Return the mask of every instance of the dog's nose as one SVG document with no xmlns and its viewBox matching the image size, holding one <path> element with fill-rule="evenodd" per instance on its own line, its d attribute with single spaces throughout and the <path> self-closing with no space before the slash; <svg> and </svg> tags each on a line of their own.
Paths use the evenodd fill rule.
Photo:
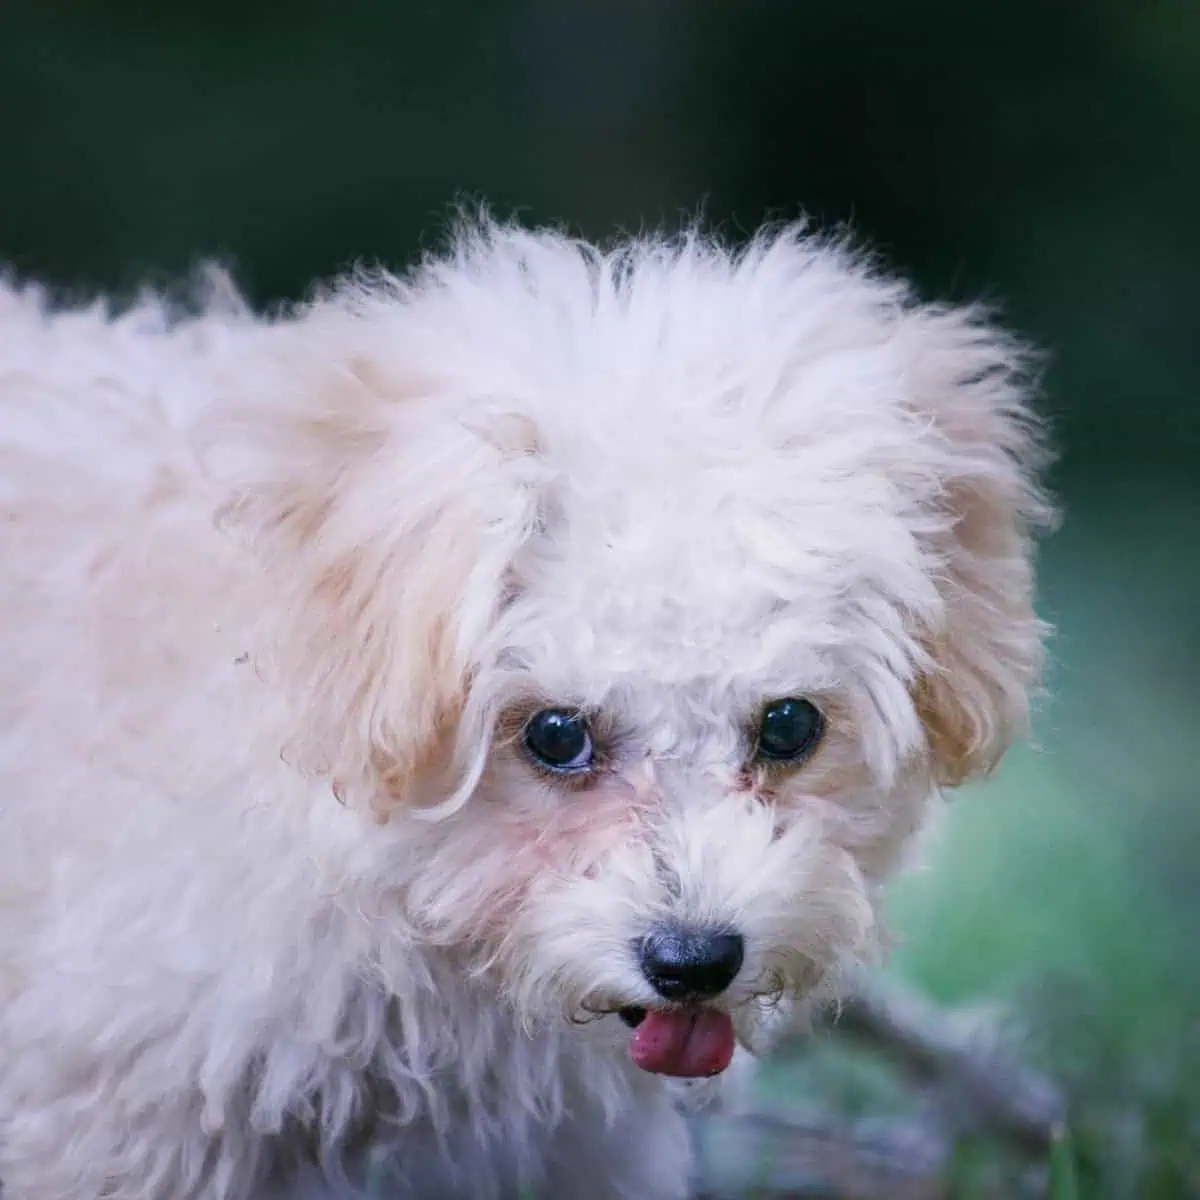
<svg viewBox="0 0 1200 1200">
<path fill-rule="evenodd" d="M 651 933 L 641 942 L 641 966 L 647 980 L 662 997 L 671 1000 L 702 1000 L 717 996 L 727 988 L 739 972 L 744 958 L 744 940 L 740 935 L 728 933 L 695 932 L 676 929 L 663 929 Z"/>
</svg>

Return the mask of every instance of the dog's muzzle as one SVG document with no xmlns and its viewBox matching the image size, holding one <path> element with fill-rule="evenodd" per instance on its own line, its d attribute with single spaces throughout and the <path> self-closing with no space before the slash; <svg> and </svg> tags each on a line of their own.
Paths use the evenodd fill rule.
<svg viewBox="0 0 1200 1200">
<path fill-rule="evenodd" d="M 722 994 L 736 978 L 744 962 L 744 940 L 740 935 L 724 931 L 695 931 L 669 926 L 655 931 L 637 943 L 636 950 L 644 977 L 669 1006 L 648 1008 L 632 1007 L 621 1010 L 621 1019 L 634 1030 L 629 1049 L 634 1062 L 645 1071 L 677 1077 L 702 1077 L 718 1074 L 729 1065 L 736 1045 L 731 1016 L 704 1003 Z"/>
</svg>

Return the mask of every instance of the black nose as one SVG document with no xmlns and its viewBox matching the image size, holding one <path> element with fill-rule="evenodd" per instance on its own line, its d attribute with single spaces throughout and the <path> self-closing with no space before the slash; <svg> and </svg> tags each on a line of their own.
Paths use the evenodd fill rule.
<svg viewBox="0 0 1200 1200">
<path fill-rule="evenodd" d="M 744 940 L 738 934 L 693 932 L 671 929 L 656 931 L 641 942 L 641 965 L 646 978 L 660 995 L 669 1000 L 697 1000 L 715 997 L 726 989 L 736 976 L 742 965 L 744 956 Z"/>
</svg>

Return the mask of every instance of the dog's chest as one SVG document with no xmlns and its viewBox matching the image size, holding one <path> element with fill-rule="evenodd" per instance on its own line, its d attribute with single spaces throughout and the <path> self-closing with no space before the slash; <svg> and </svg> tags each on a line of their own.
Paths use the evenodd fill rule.
<svg viewBox="0 0 1200 1200">
<path fill-rule="evenodd" d="M 553 1176 L 564 1154 L 578 1156 L 610 1137 L 613 1115 L 635 1112 L 653 1091 L 611 1047 L 594 1043 L 585 1031 L 567 1029 L 532 1035 L 522 1031 L 506 1008 L 486 992 L 451 977 L 442 979 L 437 990 L 389 996 L 363 995 L 348 1014 L 344 1053 L 328 1063 L 311 1119 L 296 1124 L 283 1142 L 268 1200 L 329 1200 L 363 1194 L 394 1199 L 431 1196 L 505 1200 Z"/>
</svg>

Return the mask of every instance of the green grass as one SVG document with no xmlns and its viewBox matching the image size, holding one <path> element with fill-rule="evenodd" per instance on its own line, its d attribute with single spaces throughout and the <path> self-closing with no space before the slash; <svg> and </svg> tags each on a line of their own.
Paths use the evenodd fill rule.
<svg viewBox="0 0 1200 1200">
<path fill-rule="evenodd" d="M 1069 1131 L 1064 1129 L 1055 1140 L 1050 1156 L 1049 1191 L 1049 1200 L 1078 1200 L 1079 1194 L 1074 1149 Z"/>
<path fill-rule="evenodd" d="M 1200 515 L 1195 498 L 1142 496 L 1137 506 L 1118 495 L 1078 515 L 1045 565 L 1046 605 L 1059 627 L 1050 680 L 1052 698 L 1039 719 L 1040 748 L 1013 753 L 996 780 L 954 802 L 928 850 L 929 869 L 903 883 L 893 896 L 892 919 L 904 938 L 892 968 L 946 1002 L 1006 999 L 1020 1016 L 1026 1051 L 1065 1081 L 1073 1109 L 1071 1138 L 1056 1149 L 1051 1200 L 1078 1194 L 1134 1200 L 1178 1200 L 1200 1194 L 1200 961 L 1195 940 L 1200 888 L 1194 865 L 1200 845 L 1200 789 L 1195 770 L 1200 701 L 1194 669 L 1200 647 L 1194 599 L 1200 591 L 1200 562 L 1178 550 Z"/>
</svg>

